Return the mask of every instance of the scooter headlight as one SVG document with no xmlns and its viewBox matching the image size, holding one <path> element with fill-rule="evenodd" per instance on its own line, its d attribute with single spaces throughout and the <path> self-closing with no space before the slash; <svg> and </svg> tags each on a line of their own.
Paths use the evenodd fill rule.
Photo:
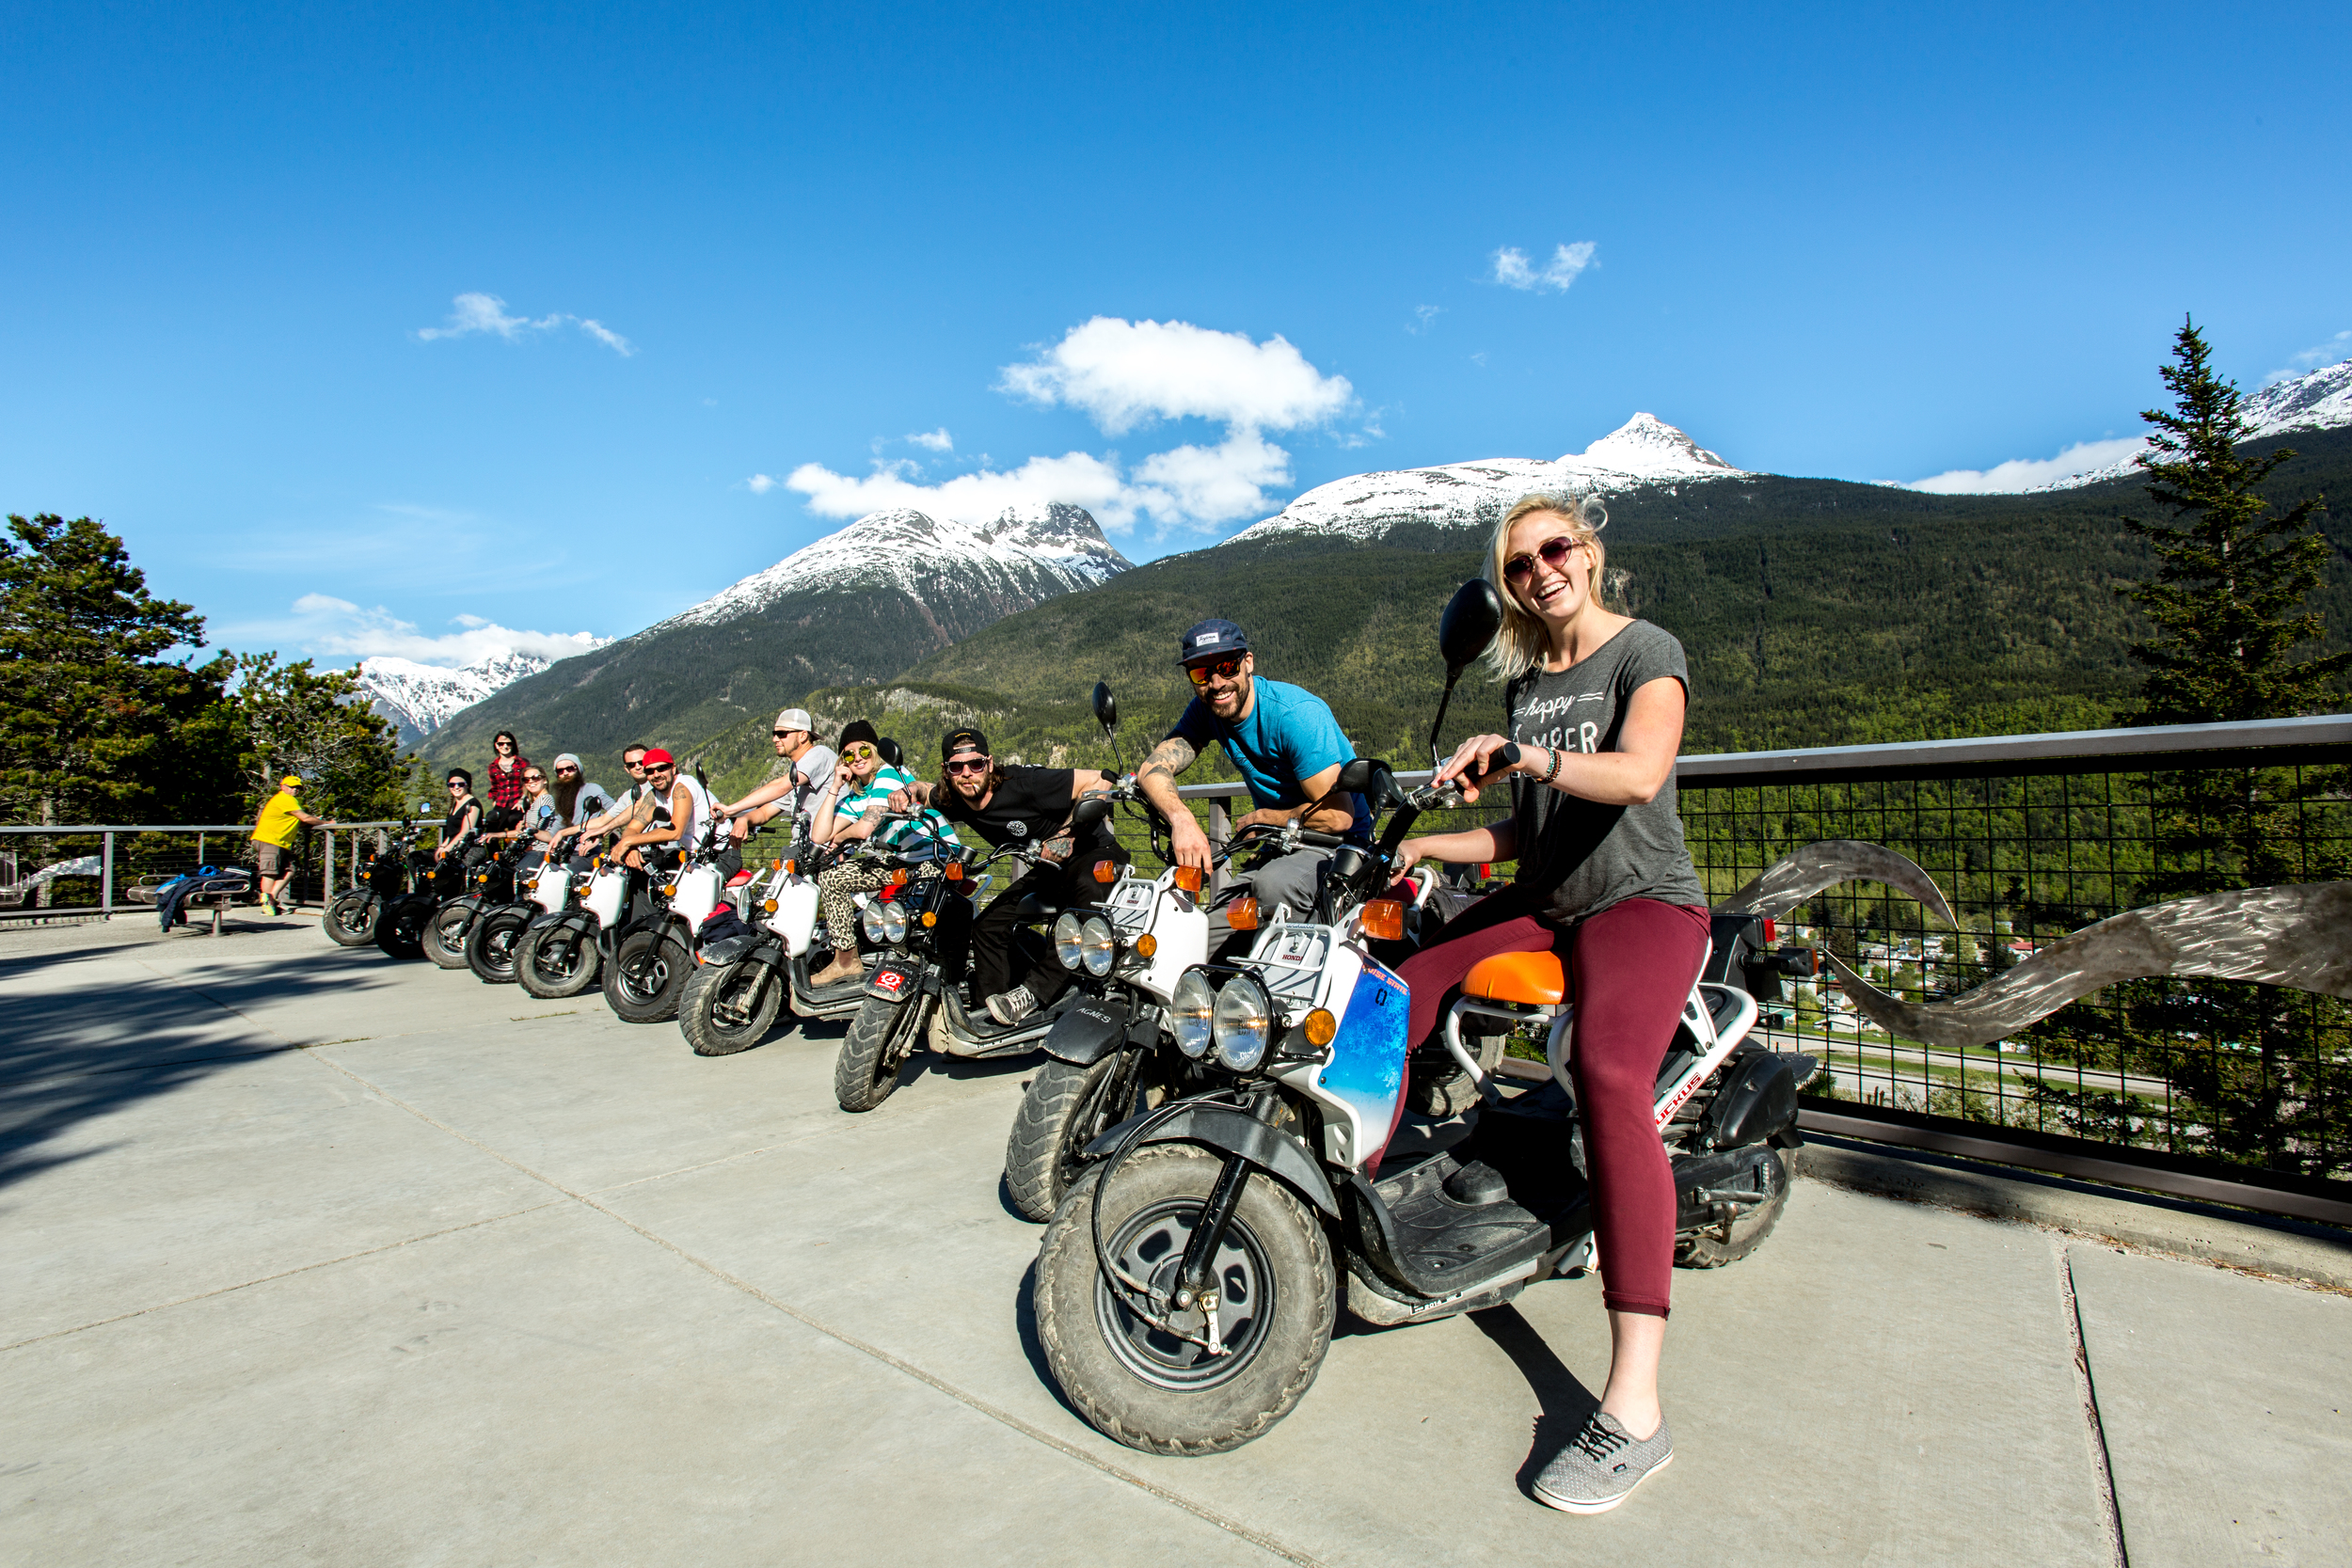
<svg viewBox="0 0 2352 1568">
<path fill-rule="evenodd" d="M 1237 1073 L 1255 1069 L 1266 1053 L 1273 1027 L 1272 1008 L 1263 985 L 1251 975 L 1241 974 L 1227 982 L 1216 997 L 1212 1029 L 1219 1061 Z"/>
<path fill-rule="evenodd" d="M 1171 994 L 1168 1015 L 1170 1028 L 1179 1049 L 1188 1057 L 1197 1059 L 1202 1056 L 1212 1043 L 1216 995 L 1209 977 L 1199 969 L 1189 969 L 1182 974 Z"/>
<path fill-rule="evenodd" d="M 881 943 L 885 941 L 880 903 L 869 903 L 860 911 L 860 925 L 866 938 L 870 942 Z"/>
<path fill-rule="evenodd" d="M 903 907 L 895 901 L 885 901 L 880 905 L 880 917 L 882 929 L 882 940 L 895 945 L 904 941 L 908 927 L 906 912 Z"/>
<path fill-rule="evenodd" d="M 1096 977 L 1107 974 L 1115 962 L 1117 955 L 1117 938 L 1109 924 L 1097 915 L 1086 919 L 1080 927 L 1081 957 L 1087 972 Z"/>
<path fill-rule="evenodd" d="M 1075 912 L 1064 912 L 1056 921 L 1052 933 L 1057 959 L 1065 969 L 1075 971 L 1083 966 L 1082 921 Z"/>
</svg>

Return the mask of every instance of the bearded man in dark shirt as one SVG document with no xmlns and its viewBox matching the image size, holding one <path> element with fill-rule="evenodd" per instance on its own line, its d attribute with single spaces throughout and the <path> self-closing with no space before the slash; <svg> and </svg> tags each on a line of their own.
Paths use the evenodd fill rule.
<svg viewBox="0 0 2352 1568">
<path fill-rule="evenodd" d="M 997 765 L 982 731 L 966 727 L 951 731 L 942 742 L 943 775 L 940 781 L 917 781 L 892 794 L 891 810 L 929 804 L 955 824 L 967 824 L 994 849 L 1020 844 L 1037 845 L 1041 856 L 1033 869 L 1016 879 L 976 918 L 969 940 L 973 991 L 997 1023 L 1009 1027 L 1051 1004 L 1068 984 L 1071 976 L 1053 960 L 1019 975 L 1013 938 L 1021 923 L 1014 911 L 1026 895 L 1063 908 L 1099 903 L 1109 884 L 1096 874 L 1098 864 L 1122 865 L 1128 858 L 1113 840 L 1106 822 L 1083 832 L 1072 828 L 1071 812 L 1078 798 L 1106 791 L 1109 784 L 1101 770 Z"/>
</svg>

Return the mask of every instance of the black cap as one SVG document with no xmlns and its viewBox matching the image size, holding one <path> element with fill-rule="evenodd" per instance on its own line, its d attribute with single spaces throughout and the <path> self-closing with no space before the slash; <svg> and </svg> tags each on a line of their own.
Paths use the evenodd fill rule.
<svg viewBox="0 0 2352 1568">
<path fill-rule="evenodd" d="M 1214 618 L 1199 622 L 1183 636 L 1179 662 L 1188 664 L 1198 659 L 1250 652 L 1249 643 L 1241 627 L 1232 621 Z"/>
<path fill-rule="evenodd" d="M 862 741 L 874 745 L 880 751 L 880 735 L 869 721 L 861 719 L 849 722 L 841 732 L 836 750 L 843 749 L 855 742 Z"/>
<path fill-rule="evenodd" d="M 961 727 L 950 731 L 944 736 L 941 745 L 941 757 L 944 762 L 960 750 L 974 750 L 984 755 L 993 755 L 984 732 L 973 727 Z"/>
</svg>

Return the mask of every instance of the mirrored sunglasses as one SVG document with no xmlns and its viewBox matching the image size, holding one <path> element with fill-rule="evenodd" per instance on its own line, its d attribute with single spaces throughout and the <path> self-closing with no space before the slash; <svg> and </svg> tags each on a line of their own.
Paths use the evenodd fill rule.
<svg viewBox="0 0 2352 1568">
<path fill-rule="evenodd" d="M 866 758 L 879 756 L 879 752 L 877 748 L 867 743 L 858 742 L 844 748 L 841 755 L 851 760 L 862 760 Z"/>
<path fill-rule="evenodd" d="M 1229 657 L 1205 663 L 1187 666 L 1187 674 L 1195 687 L 1205 686 L 1212 674 L 1219 678 L 1232 679 L 1237 676 L 1242 668 L 1243 657 Z"/>
</svg>

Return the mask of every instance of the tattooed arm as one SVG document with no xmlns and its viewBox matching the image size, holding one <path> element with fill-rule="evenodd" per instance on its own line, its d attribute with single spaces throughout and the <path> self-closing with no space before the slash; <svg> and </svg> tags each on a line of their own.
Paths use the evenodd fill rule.
<svg viewBox="0 0 2352 1568">
<path fill-rule="evenodd" d="M 1170 825 L 1172 847 L 1178 864 L 1208 870 L 1211 851 L 1207 837 L 1179 796 L 1175 780 L 1197 760 L 1196 747 L 1180 736 L 1170 736 L 1152 751 L 1136 773 L 1137 786 Z"/>
</svg>

